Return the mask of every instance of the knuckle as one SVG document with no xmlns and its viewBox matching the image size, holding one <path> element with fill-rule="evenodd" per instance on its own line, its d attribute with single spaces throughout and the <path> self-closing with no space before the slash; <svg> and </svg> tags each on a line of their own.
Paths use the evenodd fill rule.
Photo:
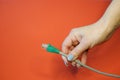
<svg viewBox="0 0 120 80">
<path fill-rule="evenodd" d="M 69 45 L 67 41 L 65 41 L 64 43 L 63 41 L 62 47 L 67 47 Z"/>
<path fill-rule="evenodd" d="M 73 28 L 71 31 L 71 33 L 74 33 L 76 30 L 76 28 Z"/>
<path fill-rule="evenodd" d="M 65 41 L 64 43 L 63 41 L 62 47 L 65 47 L 66 45 Z"/>
</svg>

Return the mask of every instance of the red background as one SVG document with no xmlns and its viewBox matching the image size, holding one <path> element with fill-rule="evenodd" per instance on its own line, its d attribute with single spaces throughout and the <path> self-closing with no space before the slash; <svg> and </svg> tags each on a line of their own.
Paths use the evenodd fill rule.
<svg viewBox="0 0 120 80">
<path fill-rule="evenodd" d="M 102 75 L 97 74 L 88 70 L 84 68 L 78 70 L 65 67 L 65 66 L 60 56 L 55 54 L 50 54 L 43 49 L 41 48 L 41 44 L 44 43 L 50 43 L 61 49 L 61 45 L 65 37 L 67 36 L 71 29 L 77 27 L 87 25 L 93 23 L 99 19 L 101 17 L 111 1 L 109 0 L 37 0 L 22 0 L 18 1 L 14 0 L 0 0 L 0 80 L 89 80 L 117 80 L 119 79 L 104 76 Z M 100 70 L 112 73 L 119 74 L 120 74 L 120 61 L 119 63 L 120 57 L 120 29 L 118 29 L 114 34 L 111 39 L 107 42 L 94 48 L 89 51 L 87 64 L 91 66 Z"/>
</svg>

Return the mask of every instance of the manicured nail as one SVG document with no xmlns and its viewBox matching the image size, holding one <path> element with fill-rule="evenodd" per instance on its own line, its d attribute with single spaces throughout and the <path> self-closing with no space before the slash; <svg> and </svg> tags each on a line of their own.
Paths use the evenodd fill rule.
<svg viewBox="0 0 120 80">
<path fill-rule="evenodd" d="M 70 53 L 67 57 L 68 61 L 72 61 L 73 57 L 75 57 L 71 54 Z"/>
</svg>

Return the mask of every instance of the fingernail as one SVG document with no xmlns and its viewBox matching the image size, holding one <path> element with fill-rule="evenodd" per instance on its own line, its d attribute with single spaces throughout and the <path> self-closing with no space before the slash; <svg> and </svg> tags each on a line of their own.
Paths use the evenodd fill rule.
<svg viewBox="0 0 120 80">
<path fill-rule="evenodd" d="M 77 64 L 74 62 L 72 62 L 72 66 L 75 66 Z"/>
<path fill-rule="evenodd" d="M 80 64 L 76 64 L 77 68 L 80 68 L 82 66 Z"/>
<path fill-rule="evenodd" d="M 68 61 L 71 61 L 72 60 L 74 56 L 71 54 L 70 53 L 67 57 Z"/>
<path fill-rule="evenodd" d="M 68 66 L 68 65 L 65 61 L 64 63 L 67 68 Z"/>
</svg>

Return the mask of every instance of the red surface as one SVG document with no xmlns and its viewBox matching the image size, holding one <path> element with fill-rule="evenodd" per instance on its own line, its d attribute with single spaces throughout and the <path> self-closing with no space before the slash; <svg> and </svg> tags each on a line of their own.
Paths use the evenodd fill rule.
<svg viewBox="0 0 120 80">
<path fill-rule="evenodd" d="M 103 14 L 106 9 L 110 3 L 110 0 L 37 0 L 27 0 L 22 1 L 10 0 L 0 0 L 0 80 L 119 80 L 119 79 L 108 77 L 101 75 L 95 73 L 83 68 L 78 70 L 65 67 L 61 58 L 59 55 L 51 54 L 50 54 L 43 49 L 41 47 L 41 43 L 50 43 L 58 47 L 58 48 L 62 48 L 61 47 L 62 42 L 72 28 L 90 24 L 93 23 L 99 19 Z M 120 75 L 120 42 L 120 29 L 118 29 L 113 36 L 109 41 L 97 47 L 96 47 L 89 51 L 87 64 L 100 70 L 112 73 L 115 73 Z"/>
</svg>

